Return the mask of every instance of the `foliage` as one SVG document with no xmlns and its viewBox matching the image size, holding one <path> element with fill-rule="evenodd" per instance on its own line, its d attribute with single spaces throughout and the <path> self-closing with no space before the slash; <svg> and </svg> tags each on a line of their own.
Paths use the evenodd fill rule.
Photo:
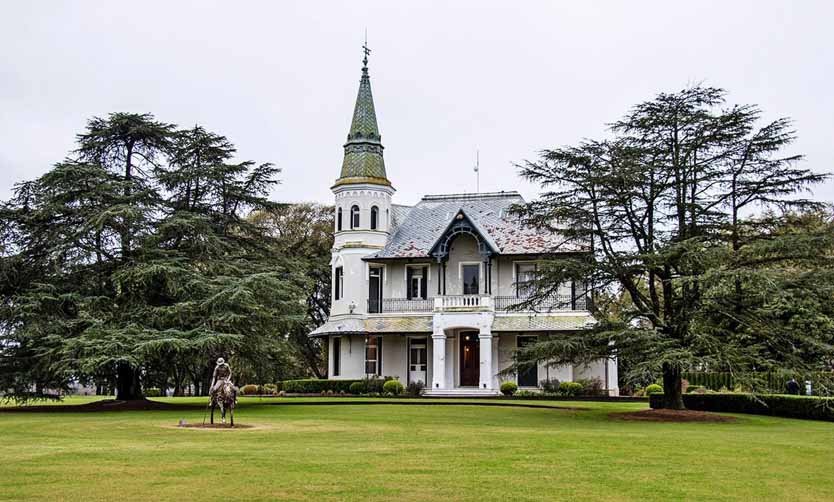
<svg viewBox="0 0 834 502">
<path fill-rule="evenodd" d="M 605 394 L 603 390 L 603 385 L 602 381 L 598 378 L 593 378 L 591 379 L 580 379 L 575 382 L 579 383 L 582 387 L 582 391 L 581 389 L 580 395 L 587 396 L 601 396 Z"/>
<path fill-rule="evenodd" d="M 405 392 L 407 396 L 414 397 L 418 397 L 422 395 L 425 389 L 425 384 L 421 380 L 409 382 L 406 388 Z"/>
<path fill-rule="evenodd" d="M 552 394 L 558 392 L 560 387 L 560 380 L 553 378 L 552 379 L 542 380 L 540 383 L 543 392 Z"/>
<path fill-rule="evenodd" d="M 338 380 L 316 379 L 302 379 L 298 380 L 290 380 L 282 382 L 282 389 L 287 393 L 309 394 L 318 393 L 326 393 L 327 391 L 342 392 L 351 392 L 351 386 L 356 383 L 362 385 L 366 381 L 362 380 Z"/>
<path fill-rule="evenodd" d="M 662 376 L 667 408 L 682 408 L 682 372 L 707 369 L 741 374 L 784 367 L 805 371 L 820 369 L 834 358 L 834 230 L 834 225 L 821 204 L 802 197 L 811 187 L 827 178 L 800 166 L 801 156 L 787 151 L 796 139 L 789 120 L 779 119 L 761 125 L 762 112 L 754 105 L 727 106 L 722 89 L 695 87 L 640 103 L 612 126 L 610 139 L 583 142 L 576 146 L 545 150 L 539 159 L 520 166 L 522 175 L 545 190 L 540 199 L 517 209 L 522 219 L 563 236 L 561 243 L 579 249 L 579 253 L 558 255 L 542 264 L 527 305 L 535 305 L 569 280 L 583 286 L 598 322 L 591 330 L 546 338 L 517 352 L 514 369 L 537 361 L 552 365 L 581 364 L 615 356 L 622 360 L 627 382 L 646 382 Z M 619 300 L 614 316 L 599 307 L 614 299 Z"/>
<path fill-rule="evenodd" d="M 366 391 L 366 386 L 363 382 L 359 381 L 353 381 L 349 386 L 349 392 L 354 395 L 359 395 Z"/>
<path fill-rule="evenodd" d="M 805 419 L 834 421 L 834 398 L 807 396 L 779 395 L 759 395 L 736 393 L 707 393 L 703 394 L 687 394 L 683 396 L 687 408 L 695 410 L 734 413 L 743 413 Z M 650 400 L 650 407 L 655 408 L 662 407 L 662 399 L 657 395 L 651 395 Z"/>
<path fill-rule="evenodd" d="M 567 381 L 561 383 L 559 387 L 559 392 L 566 396 L 578 396 L 583 391 L 583 387 L 581 383 L 575 382 Z"/>
<path fill-rule="evenodd" d="M 159 388 L 155 388 L 151 387 L 152 388 L 146 388 L 145 391 L 145 396 L 150 397 L 158 397 L 162 396 L 162 392 Z"/>
<path fill-rule="evenodd" d="M 141 386 L 172 387 L 180 395 L 189 381 L 198 393 L 206 393 L 215 359 L 222 355 L 244 374 L 262 381 L 288 377 L 279 372 L 296 366 L 285 335 L 307 326 L 304 309 L 297 300 L 308 287 L 308 278 L 294 258 L 275 253 L 276 239 L 245 217 L 253 211 L 266 211 L 275 206 L 265 198 L 277 180 L 278 169 L 271 165 L 233 161 L 235 147 L 224 137 L 197 127 L 181 131 L 148 115 L 117 113 L 90 120 L 71 156 L 38 179 L 17 185 L 14 197 L 0 208 L 0 371 L 0 387 L 21 398 L 64 387 L 74 379 L 93 379 L 113 385 L 121 399 L 141 398 Z"/>
<path fill-rule="evenodd" d="M 258 395 L 259 393 L 259 386 L 254 384 L 248 384 L 241 387 L 240 391 L 242 395 Z"/>
<path fill-rule="evenodd" d="M 518 391 L 518 386 L 515 382 L 511 381 L 506 381 L 501 383 L 500 387 L 500 391 L 503 395 L 507 396 L 511 396 Z"/>
<path fill-rule="evenodd" d="M 396 396 L 398 396 L 404 392 L 404 387 L 402 383 L 397 380 L 392 379 L 387 381 L 383 385 L 383 392 L 386 394 L 390 394 Z"/>
<path fill-rule="evenodd" d="M 275 384 L 265 384 L 261 386 L 261 393 L 267 395 L 277 395 L 278 391 L 278 386 Z"/>
<path fill-rule="evenodd" d="M 650 396 L 654 394 L 663 394 L 664 391 L 662 386 L 658 384 L 651 384 L 645 387 L 644 391 L 645 395 Z"/>
</svg>

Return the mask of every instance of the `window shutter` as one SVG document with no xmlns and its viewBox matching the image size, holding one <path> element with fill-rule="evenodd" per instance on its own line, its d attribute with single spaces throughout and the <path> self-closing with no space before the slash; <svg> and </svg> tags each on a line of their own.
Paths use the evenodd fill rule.
<svg viewBox="0 0 834 502">
<path fill-rule="evenodd" d="M 407 267 L 406 271 L 407 271 L 406 287 L 407 293 L 407 299 L 410 300 L 412 299 L 412 286 L 413 270 L 411 267 Z"/>
<path fill-rule="evenodd" d="M 427 299 L 427 293 L 428 271 L 428 267 L 423 267 L 422 272 L 421 290 L 420 294 L 422 299 Z"/>
</svg>

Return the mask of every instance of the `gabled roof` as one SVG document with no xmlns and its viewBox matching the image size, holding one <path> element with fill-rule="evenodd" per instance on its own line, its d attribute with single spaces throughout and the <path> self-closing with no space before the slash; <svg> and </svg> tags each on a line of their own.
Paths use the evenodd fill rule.
<svg viewBox="0 0 834 502">
<path fill-rule="evenodd" d="M 453 222 L 456 215 L 462 211 L 466 216 L 500 254 L 511 254 L 518 255 L 584 251 L 579 245 L 564 242 L 564 237 L 557 233 L 545 232 L 525 224 L 511 212 L 512 206 L 526 203 L 518 192 L 506 192 L 471 194 L 433 195 L 426 196 L 416 205 L 409 210 L 390 237 L 384 249 L 366 258 L 368 260 L 402 258 L 430 258 L 431 249 Z"/>
</svg>

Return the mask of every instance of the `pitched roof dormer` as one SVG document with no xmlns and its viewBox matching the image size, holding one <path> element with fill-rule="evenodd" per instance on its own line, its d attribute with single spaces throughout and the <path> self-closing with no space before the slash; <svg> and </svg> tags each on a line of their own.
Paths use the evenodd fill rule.
<svg viewBox="0 0 834 502">
<path fill-rule="evenodd" d="M 341 185 L 361 183 L 382 185 L 390 187 L 391 183 L 387 178 L 383 155 L 383 147 L 378 127 L 367 64 L 370 50 L 364 45 L 365 55 L 363 61 L 362 74 L 351 125 L 344 148 L 344 157 L 340 175 L 333 188 Z"/>
<path fill-rule="evenodd" d="M 488 256 L 499 253 L 499 249 L 490 235 L 468 216 L 462 207 L 457 212 L 445 229 L 438 237 L 429 250 L 429 255 L 437 259 L 442 259 L 448 256 L 451 242 L 458 236 L 462 234 L 466 234 L 471 236 L 476 240 L 479 253 L 483 256 Z"/>
</svg>

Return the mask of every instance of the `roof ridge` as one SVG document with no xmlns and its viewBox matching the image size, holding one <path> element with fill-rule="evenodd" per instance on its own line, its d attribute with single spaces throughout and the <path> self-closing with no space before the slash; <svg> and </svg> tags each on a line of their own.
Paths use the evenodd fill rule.
<svg viewBox="0 0 834 502">
<path fill-rule="evenodd" d="M 443 200 L 470 199 L 507 198 L 522 197 L 518 191 L 501 191 L 499 192 L 469 193 L 449 194 L 431 194 L 423 196 L 422 201 L 439 201 Z"/>
</svg>

